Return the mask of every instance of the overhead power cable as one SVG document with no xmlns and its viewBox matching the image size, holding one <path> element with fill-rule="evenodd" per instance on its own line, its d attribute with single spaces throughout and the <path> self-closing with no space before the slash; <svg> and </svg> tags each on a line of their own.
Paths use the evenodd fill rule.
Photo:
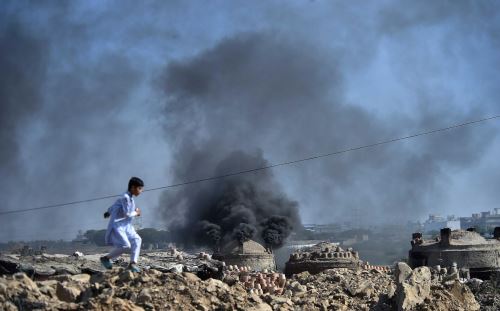
<svg viewBox="0 0 500 311">
<path fill-rule="evenodd" d="M 447 127 L 424 131 L 410 135 L 404 136 L 360 146 L 345 149 L 323 154 L 320 154 L 308 157 L 285 162 L 277 163 L 255 168 L 237 171 L 225 174 L 198 179 L 191 180 L 159 187 L 145 189 L 144 192 L 148 192 L 172 188 L 209 181 L 227 178 L 233 176 L 255 172 L 274 168 L 282 166 L 290 165 L 313 160 L 337 155 L 387 144 L 433 134 L 459 128 L 500 118 L 500 115 L 493 115 L 495 116 L 486 117 L 453 125 Z M 120 196 L 118 193 L 113 195 L 110 195 L 81 200 L 49 205 L 23 209 L 3 211 L 0 211 L 0 215 L 12 214 L 67 206 L 74 205 L 96 201 L 113 198 Z"/>
</svg>

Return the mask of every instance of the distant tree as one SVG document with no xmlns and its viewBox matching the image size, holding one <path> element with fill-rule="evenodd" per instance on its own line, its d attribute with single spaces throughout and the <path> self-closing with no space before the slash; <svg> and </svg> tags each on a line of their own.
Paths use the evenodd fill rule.
<svg viewBox="0 0 500 311">
<path fill-rule="evenodd" d="M 105 246 L 105 236 L 106 230 L 102 229 L 104 230 L 87 230 L 84 234 L 85 238 L 87 239 L 98 246 Z"/>
<path fill-rule="evenodd" d="M 159 230 L 152 228 L 145 228 L 137 231 L 140 236 L 141 236 L 143 243 L 159 243 L 166 242 L 170 240 L 170 235 L 168 231 L 163 230 Z"/>
</svg>

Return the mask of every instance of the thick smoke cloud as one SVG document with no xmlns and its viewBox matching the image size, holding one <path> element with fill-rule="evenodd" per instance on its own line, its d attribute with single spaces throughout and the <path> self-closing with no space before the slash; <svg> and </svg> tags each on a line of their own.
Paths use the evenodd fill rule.
<svg viewBox="0 0 500 311">
<path fill-rule="evenodd" d="M 2 197 L 1 211 L 25 208 L 121 193 L 129 176 L 142 176 L 148 186 L 164 185 L 267 163 L 275 163 L 359 145 L 498 113 L 499 84 L 499 4 L 495 1 L 395 1 L 350 3 L 337 1 L 290 2 L 270 1 L 259 4 L 247 1 L 213 2 L 149 2 L 145 4 L 127 0 L 70 2 L 4 1 L 0 4 L 0 106 L 0 166 Z M 340 222 L 354 219 L 362 224 L 419 219 L 429 212 L 467 214 L 492 208 L 498 200 L 497 181 L 498 126 L 493 122 L 415 140 L 262 172 L 236 181 L 245 190 L 251 183 L 258 191 L 272 189 L 275 196 L 287 199 L 277 206 L 295 201 L 304 222 Z M 246 223 L 230 217 L 224 222 L 209 222 L 187 203 L 215 186 L 208 182 L 164 193 L 147 192 L 137 200 L 144 213 L 144 225 L 166 225 L 199 221 L 200 234 L 194 234 L 206 244 L 218 244 L 226 237 L 264 240 L 263 218 L 245 213 Z M 23 214 L 0 216 L 1 239 L 72 238 L 79 229 L 102 229 L 106 224 L 100 216 L 113 200 Z M 267 231 L 269 239 L 277 242 L 291 230 L 276 219 Z M 226 163 L 235 153 L 249 162 L 234 160 Z M 279 211 L 293 223 L 299 218 Z M 272 183 L 269 189 L 254 183 Z"/>
<path fill-rule="evenodd" d="M 176 156 L 172 169 L 177 181 L 217 175 L 212 169 L 228 154 L 235 150 L 250 151 L 261 147 L 265 157 L 281 162 L 375 142 L 411 133 L 400 129 L 434 129 L 457 120 L 466 120 L 481 116 L 481 110 L 474 109 L 450 113 L 433 106 L 434 96 L 423 90 L 416 95 L 421 108 L 408 115 L 391 115 L 390 122 L 373 114 L 367 109 L 346 102 L 345 87 L 346 81 L 338 64 L 342 59 L 331 59 L 311 46 L 300 44 L 288 36 L 266 33 L 242 34 L 226 39 L 195 57 L 169 65 L 164 77 L 166 93 L 169 97 L 165 111 L 172 120 L 166 134 L 173 138 L 185 138 L 175 146 Z M 332 214 L 345 219 L 354 216 L 361 222 L 406 219 L 419 215 L 439 196 L 447 179 L 447 171 L 465 168 L 476 162 L 495 136 L 494 130 L 488 126 L 477 128 L 466 128 L 417 141 L 410 145 L 401 144 L 352 153 L 331 159 L 325 159 L 290 169 L 291 183 L 319 198 L 322 205 L 316 219 Z M 224 210 L 221 215 L 216 202 L 224 200 L 222 186 L 193 186 L 177 192 L 167 191 L 159 205 L 167 222 L 176 223 L 182 222 L 189 229 L 198 221 L 213 215 L 224 233 L 227 226 L 232 230 L 241 223 L 254 223 L 254 213 L 247 215 L 244 204 L 242 210 Z M 287 223 L 277 218 L 256 223 L 263 224 L 262 236 L 267 243 L 279 245 L 291 229 Z M 234 165 L 219 173 L 228 173 L 262 165 L 238 159 Z M 207 198 L 207 187 L 210 194 L 217 193 L 216 197 Z"/>
<path fill-rule="evenodd" d="M 123 167 L 133 167 L 134 162 L 128 156 L 119 158 L 118 154 L 125 154 L 133 148 L 133 140 L 140 129 L 133 127 L 127 116 L 123 111 L 130 110 L 129 100 L 140 85 L 141 73 L 135 69 L 127 57 L 114 52 L 90 53 L 93 42 L 88 38 L 90 29 L 81 26 L 72 19 L 73 6 L 42 4 L 35 5 L 39 10 L 30 10 L 28 4 L 19 3 L 7 3 L 0 26 L 0 64 L 2 71 L 0 82 L 0 99 L 2 106 L 0 117 L 0 136 L 2 147 L 0 157 L 2 162 L 0 186 L 5 192 L 4 200 L 0 207 L 0 211 L 29 208 L 107 193 L 118 193 L 126 188 L 127 178 L 133 174 L 130 170 L 124 171 Z M 99 202 L 86 208 L 60 209 L 25 214 L 2 216 L 0 221 L 2 239 L 20 239 L 73 237 L 77 230 L 104 225 L 97 217 L 111 202 Z M 48 21 L 39 24 L 26 22 L 38 18 L 42 19 L 48 16 Z M 102 172 L 116 178 L 103 182 Z M 52 222 L 59 226 L 49 226 Z"/>
<path fill-rule="evenodd" d="M 240 223 L 233 231 L 233 235 L 234 239 L 235 239 L 241 243 L 243 243 L 253 238 L 257 230 L 256 227 L 250 224 L 244 223 Z M 266 244 L 271 244 L 272 246 L 271 242 Z M 265 240 L 264 238 L 265 242 L 269 242 Z"/>
<path fill-rule="evenodd" d="M 0 156 L 0 188 L 2 189 L 5 197 L 22 189 L 26 189 L 29 184 L 27 176 L 28 172 L 23 164 L 22 146 L 19 142 L 21 134 L 20 130 L 31 123 L 41 109 L 43 97 L 42 90 L 47 68 L 48 51 L 44 47 L 43 41 L 26 31 L 20 22 L 16 20 L 12 20 L 5 24 L 0 35 L 0 66 L 2 73 L 0 79 L 0 101 L 1 105 L 0 122 L 0 143 L 1 147 Z M 7 199 L 0 207 L 0 211 L 12 208 L 11 200 Z M 12 222 L 1 221 L 3 230 L 12 230 Z"/>
<path fill-rule="evenodd" d="M 0 186 L 4 191 L 9 192 L 15 188 L 11 181 L 16 180 L 24 185 L 25 172 L 21 163 L 21 154 L 18 142 L 18 129 L 32 121 L 32 117 L 40 110 L 42 98 L 41 90 L 46 71 L 47 55 L 47 50 L 43 48 L 43 42 L 26 32 L 18 21 L 12 21 L 5 26 L 4 30 L 0 35 L 0 58 L 0 67 L 2 71 L 0 78 L 0 101 L 2 105 L 2 112 L 0 116 L 0 142 L 1 146 L 0 159 L 0 175 L 2 179 Z"/>
</svg>

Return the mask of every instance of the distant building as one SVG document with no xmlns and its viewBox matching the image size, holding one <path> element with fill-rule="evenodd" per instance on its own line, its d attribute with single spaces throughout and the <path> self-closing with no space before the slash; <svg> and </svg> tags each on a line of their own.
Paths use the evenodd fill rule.
<svg viewBox="0 0 500 311">
<path fill-rule="evenodd" d="M 488 211 L 487 212 L 475 213 L 472 214 L 471 217 L 460 217 L 460 225 L 461 229 L 474 228 L 486 230 L 490 230 L 496 227 L 500 227 L 500 208 L 495 208 L 492 212 Z"/>
<path fill-rule="evenodd" d="M 321 240 L 300 240 L 290 241 L 289 239 L 285 245 L 285 247 L 293 251 L 304 248 L 309 247 L 311 247 L 319 243 L 324 242 Z M 338 247 L 339 243 L 330 243 Z"/>
<path fill-rule="evenodd" d="M 337 233 L 342 232 L 347 230 L 358 229 L 359 229 L 359 226 L 358 226 L 354 223 L 350 221 L 342 221 L 344 222 L 339 222 L 323 224 L 305 224 L 303 225 L 306 230 L 316 233 L 327 234 Z"/>
<path fill-rule="evenodd" d="M 362 242 L 368 241 L 369 239 L 369 238 L 368 234 L 362 234 L 358 235 L 354 235 L 353 237 L 345 239 L 340 243 L 344 246 L 349 246 Z"/>
<path fill-rule="evenodd" d="M 342 230 L 342 226 L 338 224 L 305 224 L 304 226 L 305 230 L 316 233 L 334 233 L 338 232 Z"/>
<path fill-rule="evenodd" d="M 423 223 L 423 231 L 426 232 L 438 231 L 443 228 L 449 228 L 453 230 L 457 230 L 461 228 L 461 224 L 460 219 L 457 218 L 453 215 L 448 216 L 445 218 L 439 215 L 431 214 L 430 214 L 428 219 Z"/>
<path fill-rule="evenodd" d="M 88 243 L 89 241 L 85 234 L 82 230 L 79 230 L 75 239 L 72 240 L 72 242 L 79 243 Z"/>
</svg>

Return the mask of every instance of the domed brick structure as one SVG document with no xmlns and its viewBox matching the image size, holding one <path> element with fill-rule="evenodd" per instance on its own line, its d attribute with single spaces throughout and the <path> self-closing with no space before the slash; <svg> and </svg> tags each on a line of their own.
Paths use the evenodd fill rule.
<svg viewBox="0 0 500 311">
<path fill-rule="evenodd" d="M 224 262 L 228 265 L 249 266 L 252 270 L 259 271 L 266 269 L 271 270 L 277 270 L 273 253 L 260 244 L 252 240 L 249 240 L 242 243 L 238 241 L 234 240 L 224 246 L 220 252 L 214 253 L 213 258 Z"/>
<path fill-rule="evenodd" d="M 411 241 L 412 247 L 409 253 L 409 263 L 412 268 L 420 266 L 431 266 L 452 267 L 455 262 L 457 268 L 469 272 L 470 277 L 488 279 L 491 273 L 496 271 L 500 271 L 500 228 L 494 230 L 494 237 L 490 239 L 484 238 L 472 228 L 467 230 L 452 230 L 448 228 L 443 228 L 439 236 L 432 240 L 424 240 L 421 233 L 414 233 Z"/>
<path fill-rule="evenodd" d="M 291 254 L 290 257 L 285 266 L 285 274 L 288 276 L 302 272 L 307 271 L 312 274 L 315 274 L 328 269 L 342 268 L 355 269 L 361 268 L 363 263 L 359 258 L 358 252 L 354 251 L 350 248 L 346 250 L 335 244 L 327 242 L 322 242 L 310 247 L 301 249 L 297 252 Z"/>
</svg>

